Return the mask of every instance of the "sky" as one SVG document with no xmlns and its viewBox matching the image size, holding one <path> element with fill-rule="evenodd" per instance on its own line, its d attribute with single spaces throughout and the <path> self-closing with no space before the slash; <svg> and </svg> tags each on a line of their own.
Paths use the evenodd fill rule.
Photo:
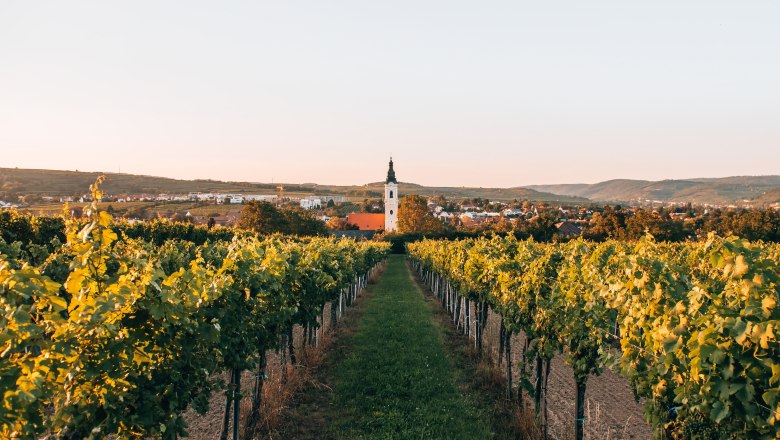
<svg viewBox="0 0 780 440">
<path fill-rule="evenodd" d="M 441 186 L 508 187 L 533 184 L 590 183 L 616 178 L 659 179 L 780 174 L 780 0 L 574 1 L 364 1 L 52 1 L 0 1 L 0 167 L 35 168 L 117 172 L 173 177 L 265 182 L 360 184 L 384 180 L 391 153 L 399 181 Z"/>
</svg>

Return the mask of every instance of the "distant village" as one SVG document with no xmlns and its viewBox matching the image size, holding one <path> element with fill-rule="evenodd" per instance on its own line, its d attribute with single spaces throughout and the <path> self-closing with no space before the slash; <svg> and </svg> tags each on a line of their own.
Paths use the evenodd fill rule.
<svg viewBox="0 0 780 440">
<path fill-rule="evenodd" d="M 675 241 L 692 238 L 713 230 L 723 234 L 731 232 L 753 239 L 780 239 L 780 205 L 776 204 L 766 210 L 747 210 L 742 207 L 693 206 L 689 203 L 666 203 L 648 200 L 636 207 L 593 203 L 578 205 L 536 202 L 528 200 L 491 200 L 482 198 L 448 199 L 444 196 L 424 197 L 413 195 L 405 201 L 390 157 L 382 198 L 360 198 L 341 195 L 295 195 L 285 193 L 283 184 L 277 187 L 278 194 L 195 192 L 180 194 L 103 194 L 107 212 L 132 222 L 162 219 L 212 226 L 235 226 L 240 219 L 244 205 L 266 202 L 279 209 L 300 210 L 299 219 L 321 220 L 328 229 L 339 235 L 368 238 L 377 233 L 413 232 L 420 233 L 510 233 L 545 240 L 563 239 L 581 236 L 596 239 L 611 237 L 635 238 L 649 232 L 660 239 Z M 81 216 L 84 204 L 91 201 L 89 195 L 57 197 L 41 195 L 18 196 L 17 204 L 0 201 L 0 208 L 18 208 L 36 213 L 46 208 L 51 214 L 68 202 L 71 216 Z M 409 218 L 405 220 L 399 212 L 406 203 Z M 416 225 L 408 226 L 412 218 L 417 219 Z"/>
<path fill-rule="evenodd" d="M 251 202 L 268 202 L 280 207 L 303 209 L 309 211 L 333 230 L 380 231 L 384 230 L 384 199 L 364 199 L 361 203 L 339 195 L 293 197 L 276 194 L 212 193 L 191 192 L 186 194 L 122 194 L 106 195 L 103 201 L 111 203 L 113 207 L 136 202 L 146 202 L 150 205 L 163 204 L 171 209 L 164 214 L 141 216 L 136 208 L 123 211 L 114 207 L 115 215 L 124 217 L 132 222 L 147 220 L 153 218 L 167 218 L 174 221 L 184 221 L 196 224 L 213 224 L 219 226 L 234 226 L 240 216 L 241 205 Z M 553 222 L 558 235 L 562 237 L 577 237 L 589 230 L 605 210 L 619 209 L 628 217 L 640 210 L 649 211 L 666 218 L 687 223 L 695 223 L 708 215 L 713 208 L 706 206 L 695 207 L 688 204 L 658 204 L 655 208 L 624 207 L 594 204 L 583 206 L 532 202 L 528 200 L 500 201 L 480 199 L 449 200 L 441 196 L 426 198 L 429 214 L 455 230 L 476 232 L 482 230 L 506 231 L 518 228 L 520 223 L 534 222 L 542 217 L 549 222 Z M 39 196 L 37 202 L 55 204 L 91 202 L 89 194 L 78 197 L 57 197 Z M 193 214 L 175 207 L 206 207 L 210 205 L 222 205 L 222 209 L 206 214 Z M 28 205 L 23 197 L 16 203 L 0 201 L 0 209 L 17 208 L 24 209 Z M 738 207 L 725 207 L 717 209 L 734 210 Z M 80 214 L 77 208 L 73 214 Z M 780 210 L 780 205 L 773 209 Z"/>
<path fill-rule="evenodd" d="M 161 215 L 142 216 L 131 214 L 136 210 L 128 209 L 129 215 L 122 215 L 131 221 L 142 221 L 151 218 L 165 218 L 178 221 L 184 220 L 197 224 L 206 224 L 212 218 L 217 226 L 233 226 L 237 220 L 242 205 L 249 202 L 268 202 L 276 205 L 297 206 L 306 210 L 317 210 L 328 204 L 332 205 L 346 202 L 346 197 L 339 195 L 295 197 L 283 196 L 276 194 L 211 193 L 195 192 L 185 194 L 169 194 L 165 193 L 153 194 L 144 193 L 138 194 L 105 194 L 102 201 L 106 203 L 116 204 L 147 203 L 151 206 L 155 204 L 169 204 L 174 207 L 178 204 L 184 206 L 233 205 L 235 209 L 219 209 L 226 214 L 221 216 L 216 212 L 212 215 L 194 215 L 188 212 L 175 209 L 169 216 Z M 92 202 L 92 197 L 88 193 L 78 196 L 42 196 L 28 197 L 20 196 L 16 203 L 0 201 L 0 209 L 9 209 L 14 208 L 35 210 L 30 206 L 39 206 L 43 204 L 78 204 Z M 326 221 L 329 217 L 321 216 L 322 220 Z M 76 209 L 73 213 L 77 214 L 81 211 Z"/>
<path fill-rule="evenodd" d="M 265 201 L 274 202 L 280 197 L 275 194 L 270 195 L 227 193 L 209 193 L 191 192 L 187 194 L 140 194 L 106 195 L 102 201 L 107 202 L 115 202 L 119 203 L 134 202 L 210 202 L 214 204 L 242 204 L 246 201 Z M 301 198 L 287 198 L 287 200 L 300 201 L 300 206 L 306 209 L 310 209 L 318 207 L 330 200 L 337 202 L 344 202 L 344 196 L 312 197 Z M 79 197 L 70 196 L 64 197 L 41 196 L 40 201 L 51 203 L 83 203 L 91 201 L 91 196 L 86 194 Z M 20 204 L 13 204 L 0 201 L 0 206 L 9 208 L 14 207 L 20 207 Z M 21 206 L 24 206 L 26 201 L 22 195 L 21 200 Z"/>
</svg>

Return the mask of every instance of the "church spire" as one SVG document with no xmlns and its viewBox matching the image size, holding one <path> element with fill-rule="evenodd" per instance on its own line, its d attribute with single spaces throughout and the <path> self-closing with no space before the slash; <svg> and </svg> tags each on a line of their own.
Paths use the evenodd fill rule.
<svg viewBox="0 0 780 440">
<path fill-rule="evenodd" d="M 390 159 L 387 177 L 384 187 L 384 205 L 385 211 L 384 220 L 385 226 L 384 230 L 391 233 L 397 230 L 399 199 L 399 187 L 393 167 L 392 155 Z"/>
<path fill-rule="evenodd" d="M 396 179 L 395 174 L 393 167 L 393 161 L 391 156 L 389 164 L 389 168 L 387 176 L 386 183 L 398 183 Z"/>
</svg>

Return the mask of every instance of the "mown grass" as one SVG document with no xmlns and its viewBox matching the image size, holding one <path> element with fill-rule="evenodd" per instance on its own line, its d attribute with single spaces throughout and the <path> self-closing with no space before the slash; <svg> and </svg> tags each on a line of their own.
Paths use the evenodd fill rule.
<svg viewBox="0 0 780 440">
<path fill-rule="evenodd" d="M 432 312 L 419 288 L 413 281 L 402 256 L 392 256 L 384 274 L 364 306 L 358 326 L 350 341 L 350 350 L 332 369 L 334 388 L 332 416 L 327 431 L 330 438 L 415 439 L 477 439 L 492 437 L 489 409 L 478 405 L 470 395 L 462 393 L 456 383 L 454 363 L 444 348 L 439 331 L 432 320 Z"/>
</svg>

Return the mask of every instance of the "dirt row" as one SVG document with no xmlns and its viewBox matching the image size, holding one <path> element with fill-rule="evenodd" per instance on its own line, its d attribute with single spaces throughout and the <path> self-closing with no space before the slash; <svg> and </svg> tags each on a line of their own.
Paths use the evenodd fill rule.
<svg viewBox="0 0 780 440">
<path fill-rule="evenodd" d="M 592 376 L 588 379 L 586 392 L 585 439 L 650 439 L 652 435 L 651 427 L 644 421 L 641 402 L 636 400 L 627 380 L 612 371 L 608 370 L 599 376 Z M 574 429 L 576 390 L 573 371 L 564 361 L 563 357 L 559 355 L 554 358 L 551 363 L 547 398 L 548 406 L 549 434 L 554 438 L 560 440 L 574 438 Z M 483 350 L 496 362 L 498 358 L 500 326 L 500 316 L 490 311 L 483 342 Z M 522 348 L 525 341 L 525 334 L 512 336 L 511 346 L 514 383 L 519 375 L 518 363 L 522 355 Z M 470 305 L 472 311 L 471 334 L 474 334 L 474 318 L 475 302 Z M 465 318 L 465 308 L 461 309 L 461 323 Z"/>
<path fill-rule="evenodd" d="M 588 381 L 586 396 L 585 439 L 648 439 L 652 437 L 651 427 L 643 420 L 641 403 L 636 401 L 628 383 L 624 378 L 611 371 L 606 371 L 600 376 L 591 376 Z M 561 356 L 557 356 L 552 360 L 548 389 L 548 407 L 549 433 L 553 439 L 563 440 L 573 438 L 575 402 L 575 383 L 572 369 L 565 364 Z M 312 380 L 305 366 L 290 367 L 288 362 L 287 384 L 282 386 L 281 355 L 274 351 L 268 351 L 267 378 L 264 393 L 264 403 L 261 410 L 266 428 L 276 425 L 292 400 L 293 395 L 304 387 L 312 385 Z M 218 439 L 221 431 L 225 397 L 223 392 L 212 393 L 207 414 L 198 415 L 191 409 L 183 415 L 189 427 L 190 438 L 198 440 Z M 500 317 L 490 310 L 482 348 L 495 362 L 498 358 Z M 294 347 L 297 355 L 306 362 L 313 364 L 320 362 L 324 352 L 313 347 L 304 350 L 303 327 L 295 326 L 293 332 Z M 255 372 L 245 371 L 242 377 L 242 386 L 246 395 L 242 401 L 242 427 L 251 407 L 250 391 L 255 380 Z M 518 364 L 525 336 L 521 334 L 512 337 L 512 364 L 515 383 L 519 374 Z M 326 304 L 321 335 L 331 334 L 330 321 L 331 304 Z M 473 311 L 476 304 L 471 303 L 472 316 L 471 329 L 474 335 Z M 220 378 L 226 382 L 229 377 L 225 374 Z M 322 341 L 327 345 L 327 336 Z M 465 318 L 462 310 L 461 321 Z"/>
<path fill-rule="evenodd" d="M 261 429 L 267 433 L 269 427 L 275 427 L 294 394 L 309 382 L 309 372 L 305 365 L 318 363 L 324 353 L 313 346 L 304 348 L 304 330 L 302 326 L 295 325 L 293 329 L 294 350 L 301 364 L 296 366 L 288 365 L 285 384 L 282 383 L 282 366 L 280 353 L 273 350 L 267 351 L 266 381 L 264 386 L 263 401 L 261 412 L 263 419 Z M 225 398 L 224 389 L 213 393 L 209 401 L 209 408 L 207 414 L 199 415 L 192 408 L 183 415 L 188 427 L 189 438 L 196 440 L 210 440 L 219 439 L 222 429 Z M 256 371 L 245 371 L 242 375 L 242 390 L 244 394 L 242 398 L 240 425 L 242 430 L 251 409 L 251 391 L 256 379 Z M 327 303 L 324 310 L 324 322 L 321 322 L 320 335 L 321 341 L 326 341 L 325 335 L 330 334 L 332 330 L 330 321 L 331 303 Z M 225 383 L 229 380 L 227 372 L 217 377 Z M 232 428 L 232 415 L 230 424 Z"/>
</svg>

